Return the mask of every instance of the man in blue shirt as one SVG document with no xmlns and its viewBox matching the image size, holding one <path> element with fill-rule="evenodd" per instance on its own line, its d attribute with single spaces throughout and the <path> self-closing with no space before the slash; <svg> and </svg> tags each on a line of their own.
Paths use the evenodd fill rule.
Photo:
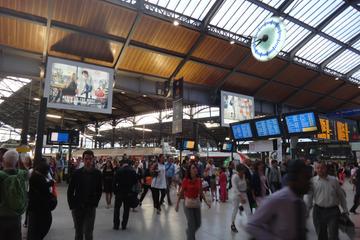
<svg viewBox="0 0 360 240">
<path fill-rule="evenodd" d="M 173 162 L 173 160 L 170 156 L 165 164 L 165 168 L 166 178 L 167 188 L 166 193 L 167 197 L 168 205 L 172 205 L 172 203 L 170 197 L 170 190 L 173 179 L 175 175 L 175 166 Z"/>
</svg>

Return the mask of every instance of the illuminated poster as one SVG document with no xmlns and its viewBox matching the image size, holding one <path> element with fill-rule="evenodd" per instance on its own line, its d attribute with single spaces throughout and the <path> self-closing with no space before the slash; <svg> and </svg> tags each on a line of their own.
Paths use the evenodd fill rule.
<svg viewBox="0 0 360 240">
<path fill-rule="evenodd" d="M 221 126 L 227 126 L 231 123 L 237 122 L 254 118 L 255 109 L 254 104 L 254 98 L 252 97 L 234 93 L 229 92 L 221 91 Z"/>
<path fill-rule="evenodd" d="M 54 58 L 49 58 L 48 61 L 44 95 L 48 98 L 48 108 L 54 108 L 105 113 L 111 113 L 112 107 L 113 70 L 111 69 L 77 62 Z"/>
</svg>

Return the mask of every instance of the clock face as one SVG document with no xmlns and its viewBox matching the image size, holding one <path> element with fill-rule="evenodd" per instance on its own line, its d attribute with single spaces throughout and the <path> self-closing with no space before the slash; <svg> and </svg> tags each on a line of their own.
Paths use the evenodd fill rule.
<svg viewBox="0 0 360 240">
<path fill-rule="evenodd" d="M 272 17 L 264 21 L 258 28 L 256 35 L 252 39 L 251 46 L 251 50 L 253 55 L 257 60 L 262 61 L 266 61 L 270 60 L 276 56 L 281 50 L 285 42 L 286 36 L 286 30 L 285 26 L 283 22 L 280 18 L 276 17 Z"/>
</svg>

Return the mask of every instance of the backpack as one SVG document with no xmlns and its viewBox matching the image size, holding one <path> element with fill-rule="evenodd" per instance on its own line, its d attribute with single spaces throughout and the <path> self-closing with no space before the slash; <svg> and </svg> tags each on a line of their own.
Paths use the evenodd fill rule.
<svg viewBox="0 0 360 240">
<path fill-rule="evenodd" d="M 25 186 L 25 182 L 27 174 L 25 170 L 17 170 L 17 174 L 10 175 L 3 171 L 0 171 L 0 209 L 6 209 L 15 215 L 21 215 L 25 212 L 27 205 L 27 196 Z"/>
</svg>

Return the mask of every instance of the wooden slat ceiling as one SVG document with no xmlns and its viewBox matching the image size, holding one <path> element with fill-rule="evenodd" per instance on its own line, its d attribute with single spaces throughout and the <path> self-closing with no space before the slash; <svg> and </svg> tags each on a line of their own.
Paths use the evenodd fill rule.
<svg viewBox="0 0 360 240">
<path fill-rule="evenodd" d="M 192 56 L 201 59 L 205 60 L 211 63 L 216 63 L 229 68 L 234 68 L 249 52 L 249 50 L 239 45 L 234 44 L 232 45 L 228 42 L 211 36 L 207 36 L 203 42 L 199 46 L 195 51 Z"/>
<path fill-rule="evenodd" d="M 141 49 L 133 47 L 126 48 L 125 54 L 123 60 L 120 64 L 119 69 L 134 72 L 147 74 L 160 77 L 168 78 L 175 70 L 177 66 L 181 60 L 180 58 L 173 57 L 149 51 L 145 51 Z"/>
<path fill-rule="evenodd" d="M 1 31 L 0 36 L 0 44 L 10 46 L 16 48 L 34 52 L 42 53 L 44 46 L 44 40 L 46 28 L 42 26 L 28 22 L 0 16 L 0 26 Z"/>
<path fill-rule="evenodd" d="M 295 106 L 299 106 L 299 107 L 303 106 L 307 106 L 315 101 L 319 98 L 319 95 L 317 95 L 313 93 L 305 91 L 300 91 L 302 92 L 299 92 L 289 99 L 286 103 Z"/>
<path fill-rule="evenodd" d="M 293 64 L 287 67 L 284 71 L 282 71 L 280 75 L 276 77 L 276 80 L 298 87 L 302 85 L 309 80 L 317 75 L 317 72 L 310 70 L 308 70 L 303 67 Z"/>
<path fill-rule="evenodd" d="M 156 47 L 165 49 L 184 54 L 188 52 L 200 34 L 198 32 L 186 28 L 181 26 L 177 27 L 170 23 L 159 20 L 149 16 L 143 16 L 138 27 L 137 27 L 132 39 L 136 41 L 145 43 Z"/>
<path fill-rule="evenodd" d="M 55 9 L 53 19 L 57 21 L 63 22 L 81 27 L 90 30 L 122 37 L 126 37 L 127 36 L 136 17 L 136 13 L 130 10 L 124 8 L 116 7 L 113 5 L 97 0 L 78 0 L 74 1 L 66 0 L 56 0 L 54 5 Z"/>
<path fill-rule="evenodd" d="M 265 81 L 262 80 L 258 78 L 254 78 L 246 77 L 240 74 L 236 73 L 233 73 L 226 82 L 223 88 L 229 91 L 233 91 L 236 90 L 245 94 L 252 95 Z"/>
<path fill-rule="evenodd" d="M 314 107 L 325 110 L 325 111 L 329 111 L 337 108 L 341 103 L 341 102 L 336 100 L 332 98 L 326 97 L 319 101 L 314 104 Z"/>
<path fill-rule="evenodd" d="M 64 31 L 57 29 L 51 29 L 51 32 L 49 40 L 49 54 L 53 56 L 69 58 L 82 59 L 86 62 L 98 64 L 106 66 L 113 66 L 120 51 L 122 47 L 122 45 L 107 41 L 96 38 L 81 35 L 76 33 L 72 33 Z"/>
<path fill-rule="evenodd" d="M 25 13 L 29 13 L 33 15 L 44 17 L 47 18 L 48 0 L 0 0 L 0 7 L 8 8 L 14 10 Z M 72 2 L 74 1 L 70 1 L 68 2 Z"/>
<path fill-rule="evenodd" d="M 289 86 L 282 85 L 277 83 L 270 83 L 259 91 L 256 96 L 260 98 L 268 101 L 275 102 L 275 103 L 279 102 L 286 97 L 287 97 L 296 89 Z"/>
<path fill-rule="evenodd" d="M 184 77 L 185 81 L 190 83 L 202 85 L 212 86 L 216 85 L 219 81 L 220 79 L 224 78 L 224 77 L 228 71 L 212 67 L 192 61 L 188 61 L 185 65 L 176 76 L 177 78 Z"/>
<path fill-rule="evenodd" d="M 256 60 L 251 56 L 250 56 L 247 61 L 246 61 L 237 69 L 240 71 L 254 75 L 259 76 L 261 76 L 268 79 L 275 75 L 286 63 L 286 62 L 277 58 L 274 59 L 268 62 L 260 62 Z M 249 54 L 251 54 L 250 51 L 249 49 Z"/>
<path fill-rule="evenodd" d="M 337 81 L 332 77 L 327 76 L 325 75 L 321 75 L 306 86 L 305 89 L 312 90 L 321 93 L 326 93 L 332 90 L 337 88 L 340 84 L 341 86 L 342 81 Z"/>
<path fill-rule="evenodd" d="M 333 96 L 340 99 L 347 100 L 357 95 L 359 95 L 360 97 L 360 89 L 356 88 L 353 88 L 355 87 L 349 84 L 347 84 L 341 87 L 342 88 L 336 89 L 338 90 L 331 95 Z"/>
</svg>

